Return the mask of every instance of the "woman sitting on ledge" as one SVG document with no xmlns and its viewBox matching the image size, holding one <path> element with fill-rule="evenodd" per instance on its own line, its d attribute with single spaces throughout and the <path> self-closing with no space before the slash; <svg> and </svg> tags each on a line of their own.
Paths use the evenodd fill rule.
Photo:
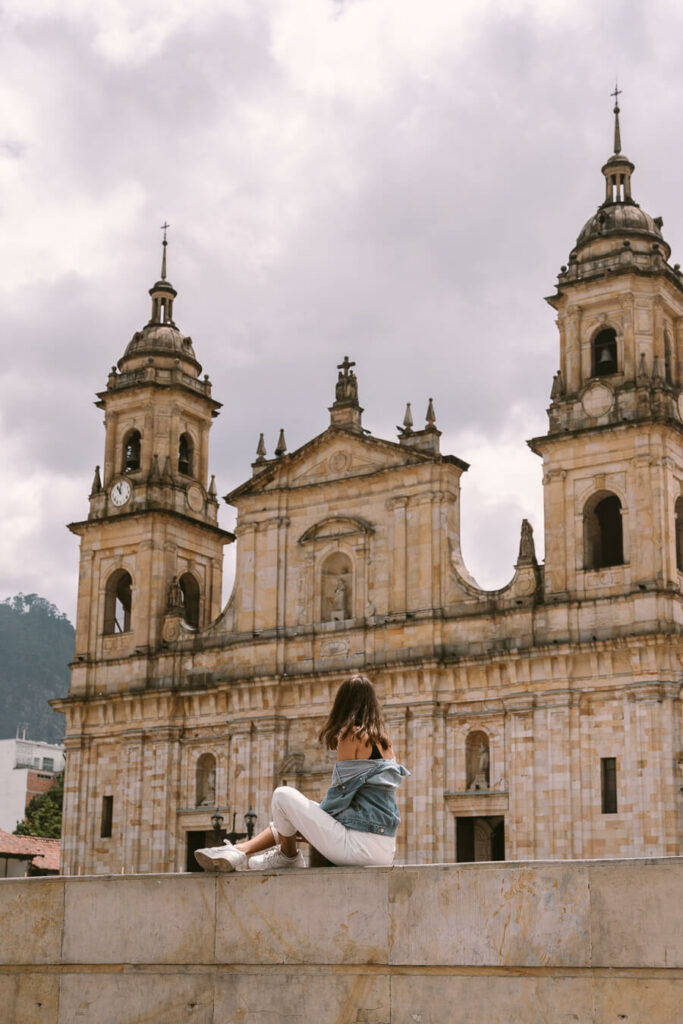
<svg viewBox="0 0 683 1024">
<path fill-rule="evenodd" d="M 333 771 L 331 786 L 321 804 L 317 804 L 292 787 L 283 786 L 276 789 L 272 798 L 272 823 L 253 839 L 232 844 L 225 840 L 224 846 L 195 851 L 196 860 L 205 870 L 228 871 L 245 869 L 266 870 L 305 866 L 304 858 L 297 848 L 297 833 L 334 866 L 391 866 L 395 853 L 395 834 L 401 819 L 396 805 L 395 791 L 409 772 L 396 761 L 373 686 L 365 676 L 355 675 L 340 685 L 331 711 L 318 737 L 328 749 L 337 751 L 338 759 Z"/>
</svg>

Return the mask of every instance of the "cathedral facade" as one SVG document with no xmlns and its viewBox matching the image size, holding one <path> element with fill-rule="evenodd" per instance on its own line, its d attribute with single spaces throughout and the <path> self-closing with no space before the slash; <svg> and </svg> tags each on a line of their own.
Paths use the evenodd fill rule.
<svg viewBox="0 0 683 1024">
<path fill-rule="evenodd" d="M 395 748 L 412 773 L 402 789 L 397 858 L 407 863 L 670 855 L 681 850 L 681 680 L 683 603 L 683 277 L 662 235 L 662 222 L 647 215 L 631 197 L 632 163 L 622 155 L 616 107 L 614 153 L 604 165 L 605 199 L 578 237 L 549 302 L 557 312 L 560 366 L 552 384 L 548 432 L 528 442 L 543 463 L 545 564 L 537 564 L 531 527 L 524 521 L 512 582 L 498 591 L 483 591 L 470 576 L 460 555 L 460 478 L 468 467 L 460 458 L 442 452 L 431 401 L 423 428 L 415 429 L 409 409 L 396 441 L 377 438 L 364 431 L 354 364 L 346 357 L 340 365 L 327 430 L 289 454 L 282 437 L 272 459 L 260 443 L 250 478 L 225 498 L 238 512 L 234 536 L 217 526 L 218 497 L 209 469 L 209 429 L 219 409 L 190 341 L 174 324 L 175 291 L 166 278 L 165 243 L 161 279 L 151 288 L 152 318 L 131 340 L 99 396 L 106 432 L 104 468 L 95 472 L 87 519 L 69 527 L 81 537 L 76 643 L 69 697 L 52 702 L 67 720 L 63 855 L 64 873 L 172 872 L 193 868 L 192 853 L 215 827 L 242 829 L 243 815 L 252 810 L 264 825 L 273 786 L 286 783 L 319 800 L 326 788 L 332 763 L 315 738 L 341 680 L 362 670 L 377 684 Z M 221 610 L 222 550 L 236 542 L 236 580 L 228 605 Z"/>
</svg>

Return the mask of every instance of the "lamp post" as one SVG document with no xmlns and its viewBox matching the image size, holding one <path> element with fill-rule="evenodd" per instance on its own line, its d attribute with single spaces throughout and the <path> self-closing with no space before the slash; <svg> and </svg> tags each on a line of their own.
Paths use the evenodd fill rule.
<svg viewBox="0 0 683 1024">
<path fill-rule="evenodd" d="M 217 810 L 211 817 L 213 833 L 212 839 L 214 847 L 218 847 L 223 845 L 222 832 L 222 827 L 224 818 Z"/>
<path fill-rule="evenodd" d="M 225 838 L 231 843 L 234 843 L 244 839 L 251 839 L 254 833 L 257 816 L 251 807 L 244 815 L 245 831 L 241 832 L 236 831 L 236 822 L 237 812 L 233 812 L 232 819 L 232 830 L 223 833 L 223 827 L 224 817 L 219 811 L 215 811 L 211 817 L 212 829 L 212 847 L 221 847 Z"/>
</svg>

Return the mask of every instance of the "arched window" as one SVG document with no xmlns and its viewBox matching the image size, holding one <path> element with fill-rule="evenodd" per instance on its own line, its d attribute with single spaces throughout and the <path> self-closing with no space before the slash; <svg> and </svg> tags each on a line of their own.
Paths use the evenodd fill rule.
<svg viewBox="0 0 683 1024">
<path fill-rule="evenodd" d="M 133 430 L 127 436 L 124 443 L 122 472 L 127 473 L 136 471 L 140 469 L 141 446 L 141 433 L 137 430 Z"/>
<path fill-rule="evenodd" d="M 198 630 L 199 624 L 200 589 L 197 581 L 193 574 L 187 572 L 182 575 L 178 581 L 182 597 L 182 601 L 184 612 L 184 619 L 188 626 Z"/>
<path fill-rule="evenodd" d="M 584 509 L 584 540 L 585 568 L 591 570 L 623 564 L 623 535 L 621 503 L 617 496 L 608 492 L 600 492 L 589 499 Z"/>
<path fill-rule="evenodd" d="M 187 433 L 183 433 L 180 437 L 178 451 L 178 472 L 188 476 L 192 475 L 193 469 L 193 457 L 194 449 L 191 436 Z"/>
<path fill-rule="evenodd" d="M 132 578 L 127 571 L 121 569 L 114 572 L 107 581 L 105 592 L 104 627 L 103 632 L 108 635 L 128 632 L 131 628 L 132 598 Z"/>
<path fill-rule="evenodd" d="M 468 790 L 489 790 L 489 743 L 488 736 L 483 731 L 477 730 L 468 734 L 466 741 L 466 786 Z"/>
<path fill-rule="evenodd" d="M 604 376 L 616 373 L 618 369 L 617 352 L 617 341 L 615 329 L 605 328 L 596 335 L 592 343 L 592 376 L 597 377 Z"/>
<path fill-rule="evenodd" d="M 195 806 L 215 806 L 216 802 L 216 759 L 212 753 L 204 753 L 198 758 L 196 768 L 196 785 Z"/>
<path fill-rule="evenodd" d="M 676 547 L 676 564 L 679 572 L 683 572 L 683 496 L 679 496 L 675 504 L 675 525 Z"/>
<path fill-rule="evenodd" d="M 664 333 L 664 375 L 665 383 L 669 385 L 673 383 L 672 358 L 672 348 L 670 336 L 666 330 Z"/>
<path fill-rule="evenodd" d="M 351 561 L 347 554 L 337 551 L 327 557 L 322 565 L 321 586 L 321 621 L 342 621 L 353 617 L 353 577 Z"/>
</svg>

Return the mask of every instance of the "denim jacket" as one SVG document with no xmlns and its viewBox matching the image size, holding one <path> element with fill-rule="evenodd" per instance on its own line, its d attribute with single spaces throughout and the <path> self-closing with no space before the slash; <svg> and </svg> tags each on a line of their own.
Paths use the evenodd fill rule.
<svg viewBox="0 0 683 1024">
<path fill-rule="evenodd" d="M 395 791 L 410 772 L 394 760 L 378 759 L 357 759 L 337 762 L 334 766 L 330 788 L 319 806 L 349 829 L 394 837 L 401 820 L 395 798 Z"/>
</svg>

